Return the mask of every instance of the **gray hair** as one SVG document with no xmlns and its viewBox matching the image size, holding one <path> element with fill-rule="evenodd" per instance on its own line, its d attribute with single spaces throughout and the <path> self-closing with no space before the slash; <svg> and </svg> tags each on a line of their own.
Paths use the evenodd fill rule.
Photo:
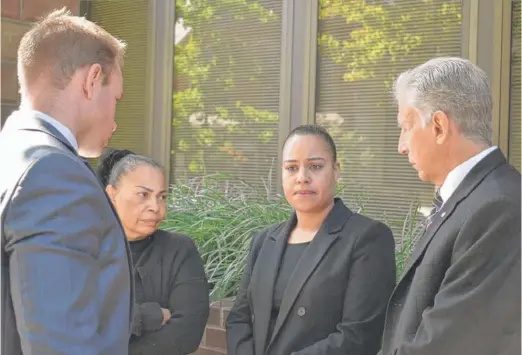
<svg viewBox="0 0 522 355">
<path fill-rule="evenodd" d="M 432 59 L 421 65 L 400 74 L 394 84 L 395 99 L 399 105 L 406 105 L 415 109 L 420 113 L 424 125 L 430 124 L 433 113 L 439 110 L 447 114 L 457 125 L 463 136 L 477 143 L 482 144 L 492 145 L 492 99 L 489 81 L 485 72 L 467 59 L 455 57 L 443 57 Z"/>
<path fill-rule="evenodd" d="M 130 154 L 125 156 L 115 164 L 109 175 L 108 184 L 113 186 L 117 184 L 122 177 L 136 170 L 138 167 L 145 166 L 151 167 L 160 171 L 163 173 L 164 171 L 163 167 L 157 162 L 153 159 L 145 156 L 134 154 Z"/>
<path fill-rule="evenodd" d="M 164 173 L 163 167 L 156 161 L 154 159 L 136 154 L 129 150 L 123 149 L 114 149 L 108 148 L 101 156 L 96 170 L 96 174 L 101 184 L 105 187 L 108 185 L 116 185 L 122 176 L 134 171 L 141 166 L 148 166 L 156 169 Z"/>
</svg>

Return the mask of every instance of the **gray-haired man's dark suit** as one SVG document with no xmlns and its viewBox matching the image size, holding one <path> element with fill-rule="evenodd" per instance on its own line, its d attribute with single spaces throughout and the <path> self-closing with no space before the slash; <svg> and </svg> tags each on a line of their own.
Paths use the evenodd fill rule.
<svg viewBox="0 0 522 355">
<path fill-rule="evenodd" d="M 38 355 L 127 355 L 130 330 L 132 296 L 127 244 L 121 225 L 96 177 L 56 128 L 33 114 L 15 112 L 7 121 L 0 134 L 0 229 L 2 248 L 2 355 L 32 354 Z"/>
<path fill-rule="evenodd" d="M 472 169 L 434 217 L 425 234 L 416 246 L 407 269 L 395 288 L 388 306 L 381 354 L 386 355 L 511 355 L 520 354 L 521 336 L 521 180 L 520 173 L 507 163 L 501 151 L 497 149 L 490 153 Z"/>
</svg>

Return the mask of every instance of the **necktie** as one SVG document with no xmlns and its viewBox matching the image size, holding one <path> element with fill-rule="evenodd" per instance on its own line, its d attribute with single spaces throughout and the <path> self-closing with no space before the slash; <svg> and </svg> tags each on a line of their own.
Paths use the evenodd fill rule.
<svg viewBox="0 0 522 355">
<path fill-rule="evenodd" d="M 434 217 L 440 210 L 443 204 L 443 201 L 440 195 L 439 189 L 437 189 L 435 196 L 432 203 L 433 203 L 433 207 L 429 215 L 426 219 L 426 224 L 425 222 L 426 229 L 432 222 Z"/>
</svg>

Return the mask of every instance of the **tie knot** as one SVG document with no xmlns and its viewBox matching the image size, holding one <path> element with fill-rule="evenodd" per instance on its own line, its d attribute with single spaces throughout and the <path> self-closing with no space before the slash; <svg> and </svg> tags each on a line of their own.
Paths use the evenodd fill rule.
<svg viewBox="0 0 522 355">
<path fill-rule="evenodd" d="M 443 201 L 440 195 L 439 190 L 437 190 L 432 203 L 433 203 L 433 207 L 430 213 L 430 215 L 426 218 L 425 223 L 425 227 L 427 228 L 431 223 L 434 217 L 440 210 L 443 204 Z"/>
<path fill-rule="evenodd" d="M 443 201 L 440 195 L 440 191 L 441 190 L 437 189 L 435 196 L 433 200 L 433 204 L 436 212 L 438 212 L 441 208 L 443 204 Z"/>
</svg>

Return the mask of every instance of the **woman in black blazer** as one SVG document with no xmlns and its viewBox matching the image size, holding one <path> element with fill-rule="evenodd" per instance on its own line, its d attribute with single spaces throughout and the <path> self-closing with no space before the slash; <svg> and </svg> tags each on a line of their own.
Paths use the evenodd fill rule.
<svg viewBox="0 0 522 355">
<path fill-rule="evenodd" d="M 339 173 L 335 144 L 327 131 L 317 126 L 301 126 L 292 131 L 285 143 L 283 151 L 283 188 L 286 198 L 295 211 L 287 222 L 272 226 L 254 235 L 239 293 L 227 320 L 228 355 L 375 355 L 380 348 L 386 305 L 395 284 L 395 271 L 394 241 L 391 231 L 384 224 L 350 211 L 339 198 L 334 198 L 335 188 Z"/>
<path fill-rule="evenodd" d="M 167 187 L 162 167 L 152 159 L 134 154 L 125 150 L 112 150 L 102 156 L 97 173 L 119 216 L 131 249 L 135 279 L 135 300 L 133 325 L 129 348 L 129 355 L 185 355 L 196 351 L 200 343 L 209 313 L 209 289 L 201 259 L 194 243 L 189 237 L 157 229 L 166 214 L 166 199 Z"/>
</svg>

